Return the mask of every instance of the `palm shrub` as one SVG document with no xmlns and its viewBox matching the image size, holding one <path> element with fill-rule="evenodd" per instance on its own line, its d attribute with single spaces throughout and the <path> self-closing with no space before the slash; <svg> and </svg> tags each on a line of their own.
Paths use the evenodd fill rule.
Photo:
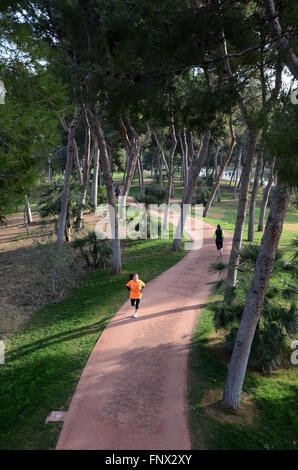
<svg viewBox="0 0 298 470">
<path fill-rule="evenodd" d="M 78 238 L 73 241 L 73 247 L 79 249 L 81 254 L 86 262 L 87 267 L 104 268 L 108 266 L 111 262 L 112 256 L 112 249 L 111 245 L 109 241 L 105 239 L 99 239 L 94 231 L 83 234 L 83 238 Z"/>
<path fill-rule="evenodd" d="M 145 195 L 141 197 L 140 195 L 136 196 L 135 198 L 137 202 L 142 203 L 144 204 L 147 209 L 151 204 L 158 204 L 158 205 L 162 204 L 165 200 L 166 193 L 166 189 L 162 188 L 159 187 L 155 185 L 150 185 L 152 186 L 146 186 L 146 191 Z"/>
<path fill-rule="evenodd" d="M 295 285 L 295 279 L 297 275 L 297 266 L 296 262 L 282 261 L 282 253 L 278 250 L 272 275 L 265 297 L 259 321 L 254 338 L 249 359 L 249 366 L 264 373 L 270 373 L 280 365 L 284 353 L 289 351 L 290 342 L 294 339 L 298 330 L 297 309 L 296 305 L 297 297 L 297 289 Z M 239 268 L 240 274 L 238 283 L 227 302 L 219 302 L 211 306 L 215 330 L 223 332 L 223 346 L 227 351 L 232 351 L 241 319 L 246 296 L 251 282 L 260 246 L 254 244 L 248 244 L 240 251 L 240 264 Z M 224 269 L 224 263 L 216 263 L 211 266 L 210 271 L 217 272 L 222 276 Z M 221 279 L 212 284 L 213 292 L 224 290 L 224 281 Z"/>
</svg>

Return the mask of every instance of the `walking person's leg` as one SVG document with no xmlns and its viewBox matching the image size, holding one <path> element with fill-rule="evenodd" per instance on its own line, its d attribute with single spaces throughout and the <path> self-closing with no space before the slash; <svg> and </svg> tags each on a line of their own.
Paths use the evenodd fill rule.
<svg viewBox="0 0 298 470">
<path fill-rule="evenodd" d="M 139 308 L 140 299 L 131 299 L 134 301 L 135 307 L 135 311 L 133 315 L 134 318 L 138 317 L 137 316 L 137 311 Z"/>
</svg>

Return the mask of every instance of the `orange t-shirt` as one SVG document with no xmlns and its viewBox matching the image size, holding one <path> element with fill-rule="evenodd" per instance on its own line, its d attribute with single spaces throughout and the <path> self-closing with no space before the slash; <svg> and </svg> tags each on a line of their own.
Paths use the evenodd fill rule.
<svg viewBox="0 0 298 470">
<path fill-rule="evenodd" d="M 136 281 L 132 280 L 127 283 L 126 286 L 129 287 L 130 287 L 130 298 L 133 299 L 141 299 L 142 297 L 141 289 L 145 286 L 145 283 L 139 279 Z"/>
</svg>

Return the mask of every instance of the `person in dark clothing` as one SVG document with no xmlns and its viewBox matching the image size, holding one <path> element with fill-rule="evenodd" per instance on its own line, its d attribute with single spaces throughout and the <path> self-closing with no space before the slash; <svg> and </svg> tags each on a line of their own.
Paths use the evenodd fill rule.
<svg viewBox="0 0 298 470">
<path fill-rule="evenodd" d="M 218 253 L 217 255 L 218 259 L 220 256 L 222 259 L 222 251 L 223 245 L 224 233 L 220 225 L 217 225 L 217 228 L 214 234 L 216 245 L 218 251 L 216 252 Z"/>
<path fill-rule="evenodd" d="M 120 189 L 118 185 L 117 185 L 115 189 L 116 200 L 117 198 L 117 201 L 120 194 Z"/>
</svg>

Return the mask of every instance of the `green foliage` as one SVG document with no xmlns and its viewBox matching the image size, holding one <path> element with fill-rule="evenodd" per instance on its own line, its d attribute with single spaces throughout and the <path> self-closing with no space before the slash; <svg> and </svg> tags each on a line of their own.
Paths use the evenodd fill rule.
<svg viewBox="0 0 298 470">
<path fill-rule="evenodd" d="M 278 249 L 273 270 L 273 278 L 269 285 L 252 345 L 249 361 L 250 366 L 265 373 L 270 373 L 281 364 L 282 355 L 288 350 L 290 339 L 296 336 L 298 329 L 297 309 L 295 305 L 297 298 L 297 290 L 295 286 L 295 281 L 297 274 L 297 264 L 282 261 L 282 254 Z M 215 304 L 212 308 L 214 325 L 216 330 L 222 330 L 224 334 L 223 345 L 228 351 L 232 351 L 241 319 L 247 293 L 254 270 L 260 247 L 254 244 L 248 244 L 240 252 L 240 259 L 241 275 L 236 289 L 234 289 L 229 300 Z M 221 275 L 225 267 L 224 263 L 216 263 L 211 266 L 211 272 L 217 272 Z M 214 292 L 218 293 L 223 287 L 223 280 L 212 283 Z M 293 279 L 293 283 L 286 280 Z"/>
<path fill-rule="evenodd" d="M 195 194 L 192 201 L 193 204 L 201 204 L 205 207 L 210 196 L 212 187 L 213 180 L 211 175 L 209 175 L 207 179 L 205 178 L 198 178 L 197 186 L 196 187 Z"/>
<path fill-rule="evenodd" d="M 36 65 L 34 71 L 27 65 L 26 61 L 11 57 L 9 59 L 0 57 L 0 76 L 5 85 L 7 91 L 4 104 L 0 106 L 0 220 L 16 209 L 18 204 L 22 202 L 25 195 L 29 195 L 31 191 L 36 185 L 40 173 L 46 165 L 48 156 L 57 146 L 60 140 L 58 128 L 59 123 L 58 118 L 61 114 L 65 98 L 65 91 L 59 80 Z"/>
<path fill-rule="evenodd" d="M 104 186 L 98 186 L 97 203 L 97 205 L 103 204 L 107 203 L 107 194 L 106 187 Z"/>
<path fill-rule="evenodd" d="M 135 198 L 137 202 L 145 204 L 146 208 L 151 204 L 161 204 L 165 201 L 166 189 L 153 185 L 151 185 L 145 188 L 145 195 L 142 197 L 139 195 Z"/>
<path fill-rule="evenodd" d="M 72 244 L 74 248 L 79 248 L 81 254 L 86 262 L 87 266 L 88 267 L 105 268 L 110 264 L 112 255 L 112 249 L 111 245 L 109 241 L 105 239 L 99 240 L 95 232 L 89 232 L 81 238 L 74 240 Z"/>
<path fill-rule="evenodd" d="M 298 141 L 297 132 L 298 106 L 289 102 L 286 102 L 286 106 L 279 108 L 273 116 L 271 127 L 266 138 L 268 147 L 272 154 L 277 156 L 275 167 L 279 179 L 288 183 L 293 187 L 297 187 L 298 175 L 298 162 L 297 155 Z"/>
<path fill-rule="evenodd" d="M 53 177 L 52 181 L 44 183 L 41 187 L 38 205 L 38 211 L 41 218 L 44 219 L 52 217 L 55 218 L 57 223 L 61 208 L 62 195 L 64 182 L 64 178 L 63 175 L 58 175 Z M 67 209 L 67 221 L 70 225 L 72 219 L 77 215 L 77 208 L 78 194 L 80 193 L 81 187 L 79 181 L 73 177 L 71 177 Z M 83 209 L 91 208 L 89 199 L 88 197 L 86 203 L 83 207 Z M 104 190 L 99 192 L 99 199 L 104 198 Z"/>
</svg>

